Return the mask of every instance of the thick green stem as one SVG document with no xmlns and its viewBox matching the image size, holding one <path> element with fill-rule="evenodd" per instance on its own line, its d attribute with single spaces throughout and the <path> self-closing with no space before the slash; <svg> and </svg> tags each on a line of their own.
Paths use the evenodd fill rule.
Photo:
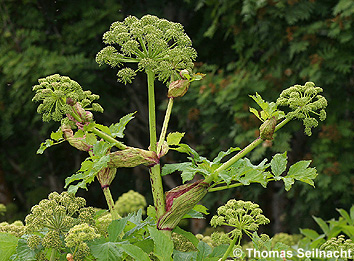
<svg viewBox="0 0 354 261">
<path fill-rule="evenodd" d="M 225 170 L 227 169 L 236 162 L 243 157 L 253 150 L 256 147 L 262 143 L 264 141 L 259 137 L 256 139 L 233 157 L 226 162 L 222 164 L 219 168 L 214 171 L 214 173 L 207 177 L 204 182 L 210 183 L 214 181 L 217 177 L 220 172 Z M 287 118 L 286 119 L 279 123 L 275 128 L 275 132 L 277 131 L 290 121 L 290 120 L 291 119 Z"/>
<path fill-rule="evenodd" d="M 169 98 L 169 99 L 168 103 L 164 120 L 160 136 L 157 148 L 157 155 L 159 156 L 160 153 L 166 136 L 168 125 L 169 122 L 174 100 L 173 98 Z"/>
<path fill-rule="evenodd" d="M 150 175 L 151 187 L 154 201 L 155 209 L 156 207 L 157 218 L 159 218 L 164 214 L 166 210 L 165 203 L 165 199 L 162 182 L 160 163 L 150 167 Z M 148 97 L 149 119 L 150 145 L 150 150 L 156 152 L 157 152 L 157 143 L 156 128 L 155 105 L 154 82 L 154 73 L 150 71 L 147 72 L 148 84 Z"/>
<path fill-rule="evenodd" d="M 57 251 L 55 248 L 52 248 L 51 252 L 50 261 L 54 261 L 56 258 L 55 259 Z"/>
<path fill-rule="evenodd" d="M 152 192 L 154 200 L 154 205 L 156 209 L 157 218 L 159 218 L 164 214 L 166 210 L 165 199 L 165 193 L 164 195 L 162 180 L 160 172 L 161 171 L 160 164 L 157 164 L 150 168 L 150 177 Z"/>
<path fill-rule="evenodd" d="M 109 187 L 105 187 L 104 189 L 103 187 L 103 192 L 105 196 L 107 204 L 109 208 L 110 212 L 112 216 L 112 219 L 115 220 L 120 219 L 121 217 L 116 210 L 114 204 L 115 206 Z"/>
<path fill-rule="evenodd" d="M 155 76 L 153 72 L 149 71 L 148 73 L 147 71 L 148 85 L 148 100 L 149 118 L 149 122 L 150 142 L 150 150 L 156 152 L 157 148 L 156 126 L 155 105 L 154 83 L 154 76 Z"/>
<path fill-rule="evenodd" d="M 236 243 L 238 237 L 235 236 L 230 244 L 228 248 L 221 259 L 219 260 L 224 261 L 227 259 L 233 248 Z"/>
<path fill-rule="evenodd" d="M 114 144 L 116 147 L 122 150 L 127 148 L 127 146 L 115 139 L 109 135 L 105 133 L 94 127 L 91 131 L 95 134 L 100 137 L 106 141 L 107 141 Z"/>
</svg>

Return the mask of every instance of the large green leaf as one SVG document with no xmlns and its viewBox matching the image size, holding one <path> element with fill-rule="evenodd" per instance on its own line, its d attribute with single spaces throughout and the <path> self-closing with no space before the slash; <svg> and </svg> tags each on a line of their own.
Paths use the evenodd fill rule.
<svg viewBox="0 0 354 261">
<path fill-rule="evenodd" d="M 149 255 L 142 250 L 142 249 L 137 246 L 130 244 L 121 244 L 117 246 L 130 256 L 135 260 L 144 261 L 150 261 Z"/>
<path fill-rule="evenodd" d="M 16 250 L 16 254 L 12 255 L 10 260 L 19 261 L 36 261 L 36 252 L 28 247 L 27 242 L 27 240 L 23 238 L 22 238 L 18 240 L 18 244 Z"/>
<path fill-rule="evenodd" d="M 88 243 L 92 254 L 97 260 L 98 261 L 117 261 L 122 260 L 123 254 L 123 250 L 117 246 L 121 243 L 115 242 L 106 242 L 105 239 L 101 238 Z"/>
<path fill-rule="evenodd" d="M 197 248 L 198 250 L 197 259 L 195 260 L 200 261 L 204 261 L 212 252 L 212 248 L 206 243 L 202 241 L 200 241 Z"/>
<path fill-rule="evenodd" d="M 286 169 L 287 165 L 287 152 L 282 153 L 284 154 L 278 154 L 274 155 L 271 161 L 271 168 L 272 172 L 276 178 L 280 176 Z"/>
<path fill-rule="evenodd" d="M 173 242 L 168 236 L 161 231 L 158 230 L 154 227 L 149 227 L 148 229 L 150 233 L 150 235 L 154 242 L 154 254 L 162 260 L 166 261 L 171 260 L 172 255 L 174 247 Z"/>
<path fill-rule="evenodd" d="M 15 253 L 16 249 L 19 239 L 16 237 L 10 234 L 6 233 L 0 233 L 0 259 L 3 260 L 9 260 L 10 257 Z"/>
<path fill-rule="evenodd" d="M 113 220 L 109 226 L 108 225 L 108 229 L 109 241 L 113 242 L 117 242 L 120 241 L 121 237 L 121 233 L 122 233 L 127 223 L 127 218 L 123 218 L 118 220 Z"/>
<path fill-rule="evenodd" d="M 129 122 L 131 120 L 134 118 L 134 114 L 137 112 L 132 112 L 134 113 L 130 113 L 122 117 L 118 123 L 114 124 L 112 124 L 109 128 L 109 130 L 112 136 L 114 137 L 123 138 L 124 136 L 124 131 L 126 127 L 126 126 Z"/>
<path fill-rule="evenodd" d="M 168 134 L 166 139 L 167 143 L 169 146 L 174 145 L 178 145 L 183 137 L 185 133 L 173 132 Z"/>
</svg>

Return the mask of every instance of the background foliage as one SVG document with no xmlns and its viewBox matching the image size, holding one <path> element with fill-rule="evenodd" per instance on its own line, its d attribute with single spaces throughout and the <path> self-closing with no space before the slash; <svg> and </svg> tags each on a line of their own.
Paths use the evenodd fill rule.
<svg viewBox="0 0 354 261">
<path fill-rule="evenodd" d="M 31 87 L 41 78 L 54 73 L 66 75 L 80 83 L 84 89 L 89 89 L 101 96 L 101 103 L 105 109 L 104 115 L 95 115 L 98 122 L 110 124 L 129 112 L 138 111 L 136 118 L 128 127 L 125 144 L 147 148 L 147 115 L 145 82 L 139 80 L 132 86 L 124 87 L 116 82 L 115 70 L 98 66 L 93 59 L 103 45 L 101 38 L 111 23 L 131 14 L 138 16 L 148 13 L 182 23 L 199 54 L 197 66 L 199 71 L 207 74 L 206 79 L 192 85 L 187 95 L 177 101 L 171 129 L 187 133 L 185 139 L 204 156 L 212 158 L 218 150 L 224 150 L 231 146 L 244 146 L 257 136 L 258 120 L 247 111 L 249 107 L 254 105 L 248 95 L 258 92 L 267 100 L 274 100 L 282 90 L 296 83 L 302 84 L 310 80 L 322 87 L 329 104 L 328 117 L 311 138 L 305 136 L 299 124 L 293 123 L 278 135 L 274 142 L 266 142 L 250 156 L 255 163 L 265 157 L 288 149 L 289 164 L 302 159 L 311 159 L 319 172 L 316 182 L 316 189 L 301 185 L 294 188 L 291 194 L 284 193 L 282 188 L 272 185 L 265 191 L 258 185 L 211 195 L 206 200 L 211 208 L 231 197 L 257 201 L 271 220 L 273 232 L 284 231 L 297 232 L 298 226 L 306 227 L 312 223 L 311 215 L 320 216 L 326 220 L 338 216 L 334 208 L 350 209 L 354 193 L 353 163 L 354 109 L 353 101 L 354 85 L 354 33 L 354 4 L 351 0 L 323 1 L 310 0 L 266 1 L 249 0 L 151 1 L 123 1 L 119 4 L 115 1 L 76 1 L 56 0 L 50 1 L 18 0 L 14 1 L 3 1 L 0 5 L 1 20 L 0 29 L 0 203 L 11 204 L 17 215 L 25 215 L 28 209 L 53 190 L 62 191 L 64 178 L 78 170 L 81 158 L 69 145 L 61 145 L 46 151 L 43 157 L 35 154 L 39 145 L 46 137 L 48 130 L 56 130 L 53 125 L 42 123 L 31 100 L 32 96 Z M 132 188 L 150 197 L 146 169 L 139 168 L 125 172 L 121 171 L 112 188 L 113 195 L 118 196 Z M 91 205 L 105 207 L 101 191 L 93 185 L 88 192 L 81 191 Z M 161 85 L 157 90 L 157 96 L 163 109 L 165 104 L 165 90 Z M 176 186 L 180 181 L 168 177 L 165 181 L 166 188 Z M 180 161 L 172 152 L 166 160 L 170 162 Z"/>
</svg>

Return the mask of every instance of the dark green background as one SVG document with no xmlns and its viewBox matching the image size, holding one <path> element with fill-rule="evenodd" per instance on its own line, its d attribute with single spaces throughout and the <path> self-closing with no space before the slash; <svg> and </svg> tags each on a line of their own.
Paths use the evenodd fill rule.
<svg viewBox="0 0 354 261">
<path fill-rule="evenodd" d="M 231 146 L 244 146 L 256 137 L 259 123 L 248 111 L 249 106 L 256 106 L 247 95 L 258 92 L 269 101 L 274 100 L 284 88 L 311 80 L 323 88 L 329 103 L 327 120 L 316 129 L 311 137 L 305 136 L 300 122 L 290 123 L 279 133 L 274 141 L 258 148 L 249 156 L 255 163 L 278 152 L 288 151 L 290 163 L 305 159 L 311 159 L 319 174 L 315 189 L 307 185 L 297 184 L 289 193 L 285 193 L 281 183 L 272 184 L 265 190 L 259 185 L 210 194 L 206 197 L 205 204 L 212 210 L 230 198 L 252 200 L 260 204 L 272 222 L 269 227 L 272 232 L 298 232 L 298 228 L 313 226 L 312 215 L 319 216 L 325 219 L 337 218 L 336 208 L 349 209 L 353 202 L 354 166 L 354 99 L 354 2 L 349 0 L 331 1 L 306 0 L 270 1 L 247 0 L 151 1 L 63 1 L 4 1 L 0 2 L 0 202 L 8 205 L 8 219 L 23 218 L 31 207 L 53 190 L 62 191 L 65 178 L 75 172 L 86 155 L 64 144 L 49 149 L 42 155 L 35 155 L 39 144 L 59 127 L 53 123 L 42 123 L 31 100 L 33 95 L 31 88 L 39 78 L 56 73 L 68 76 L 101 97 L 100 102 L 105 110 L 103 115 L 94 114 L 97 121 L 103 124 L 111 124 L 129 112 L 138 111 L 136 118 L 128 126 L 124 143 L 143 148 L 148 146 L 148 134 L 145 78 L 139 77 L 129 86 L 124 86 L 116 82 L 116 70 L 98 66 L 95 62 L 95 54 L 104 47 L 101 38 L 112 22 L 122 19 L 128 15 L 140 17 L 145 14 L 153 14 L 183 24 L 199 55 L 196 65 L 197 70 L 207 74 L 206 79 L 192 85 L 186 96 L 176 101 L 169 131 L 187 132 L 184 140 L 203 155 L 212 158 L 220 149 L 225 150 Z M 119 171 L 111 189 L 115 199 L 130 189 L 134 189 L 145 195 L 151 203 L 147 169 L 141 167 L 134 169 L 123 169 Z M 88 190 L 79 192 L 92 206 L 105 207 L 104 197 L 96 181 Z M 159 107 L 157 114 L 160 125 L 163 118 L 163 110 L 166 103 L 166 87 L 158 85 L 156 91 Z M 175 174 L 165 180 L 166 190 L 180 183 L 179 175 Z M 172 153 L 163 159 L 167 162 L 183 160 L 182 156 Z"/>
</svg>

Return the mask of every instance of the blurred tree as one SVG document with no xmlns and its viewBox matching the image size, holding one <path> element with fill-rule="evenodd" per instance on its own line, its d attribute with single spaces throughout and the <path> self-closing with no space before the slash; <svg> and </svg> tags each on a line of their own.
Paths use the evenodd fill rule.
<svg viewBox="0 0 354 261">
<path fill-rule="evenodd" d="M 349 0 L 326 1 L 304 0 L 201 0 L 195 1 L 185 0 L 163 1 L 153 0 L 109 1 L 59 0 L 48 1 L 34 0 L 5 0 L 0 3 L 0 145 L 0 203 L 13 201 L 24 211 L 44 197 L 52 190 L 62 190 L 64 178 L 77 170 L 82 159 L 70 146 L 62 145 L 47 151 L 43 157 L 35 153 L 40 144 L 56 126 L 42 123 L 31 101 L 32 96 L 31 87 L 41 78 L 54 73 L 70 76 L 84 87 L 100 95 L 105 111 L 103 115 L 94 114 L 98 121 L 107 124 L 114 122 L 125 114 L 137 110 L 136 119 L 129 124 L 126 139 L 127 144 L 146 148 L 147 121 L 145 100 L 146 94 L 145 82 L 135 82 L 134 86 L 123 87 L 116 82 L 115 70 L 99 68 L 94 61 L 95 54 L 103 47 L 101 37 L 111 23 L 131 14 L 140 17 L 148 12 L 183 24 L 199 55 L 198 71 L 208 74 L 206 79 L 198 84 L 194 83 L 185 97 L 176 101 L 171 130 L 186 131 L 188 142 L 205 156 L 212 157 L 219 150 L 234 146 L 243 146 L 257 135 L 258 120 L 248 112 L 248 106 L 254 105 L 248 95 L 259 91 L 266 100 L 272 100 L 285 88 L 297 83 L 302 84 L 309 80 L 324 88 L 326 97 L 329 101 L 329 115 L 321 130 L 313 134 L 312 138 L 305 137 L 299 124 L 293 123 L 271 143 L 265 143 L 251 155 L 251 160 L 256 161 L 275 152 L 289 150 L 290 163 L 300 159 L 312 159 L 320 174 L 316 181 L 316 189 L 300 186 L 290 194 L 283 193 L 281 188 L 272 186 L 266 192 L 258 186 L 228 191 L 217 197 L 213 194 L 205 201 L 222 203 L 230 197 L 252 199 L 267 205 L 267 216 L 272 217 L 275 231 L 284 228 L 284 214 L 294 230 L 300 225 L 305 227 L 305 222 L 312 222 L 311 214 L 327 218 L 333 217 L 335 207 L 350 208 L 354 194 L 352 173 L 354 157 L 352 140 L 354 135 L 353 70 L 353 33 L 354 3 Z M 113 184 L 116 197 L 137 185 L 140 193 L 148 192 L 146 175 L 141 175 L 139 169 L 134 169 L 136 179 L 118 172 L 119 180 Z M 99 188 L 93 185 L 85 196 L 90 204 L 105 204 Z M 163 109 L 166 90 L 159 85 L 157 95 Z M 178 155 L 171 153 L 165 160 L 178 161 Z M 174 180 L 164 180 L 167 186 L 174 187 Z"/>
<path fill-rule="evenodd" d="M 208 155 L 232 145 L 243 146 L 245 142 L 252 140 L 258 133 L 255 127 L 260 123 L 247 110 L 253 102 L 246 95 L 258 92 L 266 99 L 273 100 L 283 89 L 297 83 L 302 84 L 307 81 L 312 81 L 323 88 L 326 97 L 329 101 L 328 118 L 318 131 L 310 139 L 304 136 L 303 131 L 294 123 L 278 136 L 273 143 L 266 142 L 252 153 L 251 159 L 256 161 L 277 151 L 289 150 L 289 156 L 292 162 L 302 159 L 312 159 L 320 174 L 316 180 L 316 189 L 300 186 L 289 194 L 284 194 L 280 188 L 271 186 L 271 190 L 263 191 L 256 187 L 235 190 L 234 193 L 241 193 L 244 197 L 262 200 L 269 205 L 268 210 L 275 230 L 283 230 L 285 221 L 295 230 L 300 226 L 309 225 L 311 214 L 327 218 L 333 217 L 336 207 L 343 207 L 347 209 L 351 206 L 354 195 L 354 180 L 353 175 L 354 145 L 352 141 L 354 136 L 354 73 L 354 36 L 353 32 L 354 20 L 354 2 L 346 0 L 332 1 L 296 0 L 261 1 L 257 0 L 212 0 L 208 1 L 188 1 L 203 15 L 211 14 L 211 19 L 204 17 L 199 34 L 209 38 L 206 50 L 218 48 L 226 56 L 220 57 L 218 52 L 209 53 L 209 57 L 199 57 L 199 61 L 204 61 L 217 64 L 213 66 L 203 64 L 200 69 L 209 71 L 207 78 L 192 89 L 179 104 L 178 117 L 184 132 L 192 133 L 196 144 L 204 144 L 198 148 Z M 205 21 L 209 21 L 209 27 L 205 28 Z M 220 62 L 215 62 L 215 58 L 220 58 Z M 200 54 L 201 48 L 196 47 Z"/>
</svg>

